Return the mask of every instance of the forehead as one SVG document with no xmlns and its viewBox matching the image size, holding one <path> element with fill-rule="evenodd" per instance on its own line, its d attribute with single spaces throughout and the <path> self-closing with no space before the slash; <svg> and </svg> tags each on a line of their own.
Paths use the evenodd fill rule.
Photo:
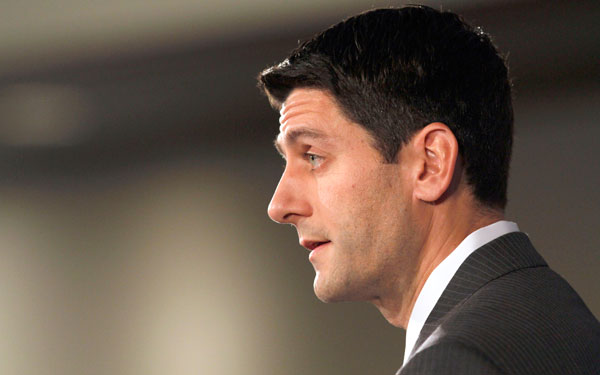
<svg viewBox="0 0 600 375">
<path fill-rule="evenodd" d="M 314 89 L 295 89 L 288 97 L 280 109 L 280 127 L 279 129 L 281 133 L 285 132 L 287 128 L 302 122 L 306 121 L 322 119 L 329 120 L 336 120 L 345 119 L 334 100 L 328 93 L 322 90 Z M 299 120 L 295 118 L 299 116 L 303 118 Z"/>
<path fill-rule="evenodd" d="M 280 132 L 276 140 L 276 146 L 279 150 L 284 144 L 293 143 L 299 138 L 303 137 L 324 140 L 329 140 L 340 137 L 342 134 L 346 133 L 348 129 L 343 129 L 351 123 L 342 114 L 334 100 L 329 94 L 322 90 L 314 89 L 295 89 L 288 97 L 281 107 L 279 120 L 280 124 L 279 130 Z"/>
<path fill-rule="evenodd" d="M 275 147 L 285 158 L 287 149 L 296 146 L 313 146 L 334 154 L 354 152 L 361 149 L 378 156 L 374 140 L 367 130 L 347 118 L 331 95 L 325 91 L 317 89 L 294 89 L 282 106 L 280 112 L 280 131 L 275 140 Z"/>
<path fill-rule="evenodd" d="M 309 140 L 330 145 L 331 141 L 338 138 L 340 123 L 345 121 L 333 99 L 325 91 L 314 89 L 295 89 L 288 97 L 280 109 L 280 121 L 279 133 L 275 140 L 275 147 L 283 156 L 285 147 L 295 145 L 300 140 L 304 141 Z"/>
</svg>

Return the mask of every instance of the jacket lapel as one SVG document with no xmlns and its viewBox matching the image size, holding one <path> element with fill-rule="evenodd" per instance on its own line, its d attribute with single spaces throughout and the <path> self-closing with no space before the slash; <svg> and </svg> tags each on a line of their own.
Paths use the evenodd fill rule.
<svg viewBox="0 0 600 375">
<path fill-rule="evenodd" d="M 445 316 L 453 309 L 464 301 L 476 291 L 489 282 L 510 272 L 523 268 L 548 265 L 533 247 L 527 235 L 521 232 L 513 232 L 502 236 L 484 245 L 471 254 L 459 268 L 436 304 L 423 327 L 411 354 L 411 357 L 416 353 L 427 339 L 443 321 Z"/>
</svg>

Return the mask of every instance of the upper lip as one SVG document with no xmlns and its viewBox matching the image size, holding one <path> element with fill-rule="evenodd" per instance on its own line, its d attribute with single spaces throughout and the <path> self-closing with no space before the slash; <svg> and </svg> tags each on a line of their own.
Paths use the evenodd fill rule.
<svg viewBox="0 0 600 375">
<path fill-rule="evenodd" d="M 300 245 L 311 251 L 322 244 L 330 242 L 329 240 L 325 239 L 321 240 L 311 239 L 301 239 L 300 241 Z"/>
</svg>

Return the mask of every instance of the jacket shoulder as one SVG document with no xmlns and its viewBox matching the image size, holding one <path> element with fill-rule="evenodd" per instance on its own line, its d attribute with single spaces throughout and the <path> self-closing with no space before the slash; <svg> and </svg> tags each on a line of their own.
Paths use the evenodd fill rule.
<svg viewBox="0 0 600 375">
<path fill-rule="evenodd" d="M 408 362 L 396 375 L 426 375 L 451 374 L 474 375 L 478 374 L 495 375 L 505 374 L 491 359 L 482 352 L 471 346 L 468 346 L 458 341 L 449 340 L 446 340 L 433 346 L 424 351 L 419 353 Z"/>
<path fill-rule="evenodd" d="M 440 349 L 455 345 L 469 349 L 507 373 L 514 374 L 560 373 L 565 374 L 600 374 L 600 324 L 567 282 L 546 266 L 519 269 L 504 275 L 486 284 L 450 311 L 413 357 L 416 361 L 419 354 L 426 355 L 437 354 Z"/>
</svg>

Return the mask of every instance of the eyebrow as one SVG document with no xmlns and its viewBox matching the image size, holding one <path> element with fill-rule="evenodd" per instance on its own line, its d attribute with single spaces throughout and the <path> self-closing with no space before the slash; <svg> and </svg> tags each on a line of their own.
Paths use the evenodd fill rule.
<svg viewBox="0 0 600 375">
<path fill-rule="evenodd" d="M 292 145 L 296 143 L 300 137 L 304 137 L 312 139 L 325 139 L 329 137 L 325 133 L 315 130 L 307 128 L 298 128 L 289 131 L 284 138 L 286 143 Z M 277 150 L 282 156 L 284 155 L 282 147 L 279 141 L 279 136 L 281 133 L 274 139 L 274 145 Z"/>
</svg>

